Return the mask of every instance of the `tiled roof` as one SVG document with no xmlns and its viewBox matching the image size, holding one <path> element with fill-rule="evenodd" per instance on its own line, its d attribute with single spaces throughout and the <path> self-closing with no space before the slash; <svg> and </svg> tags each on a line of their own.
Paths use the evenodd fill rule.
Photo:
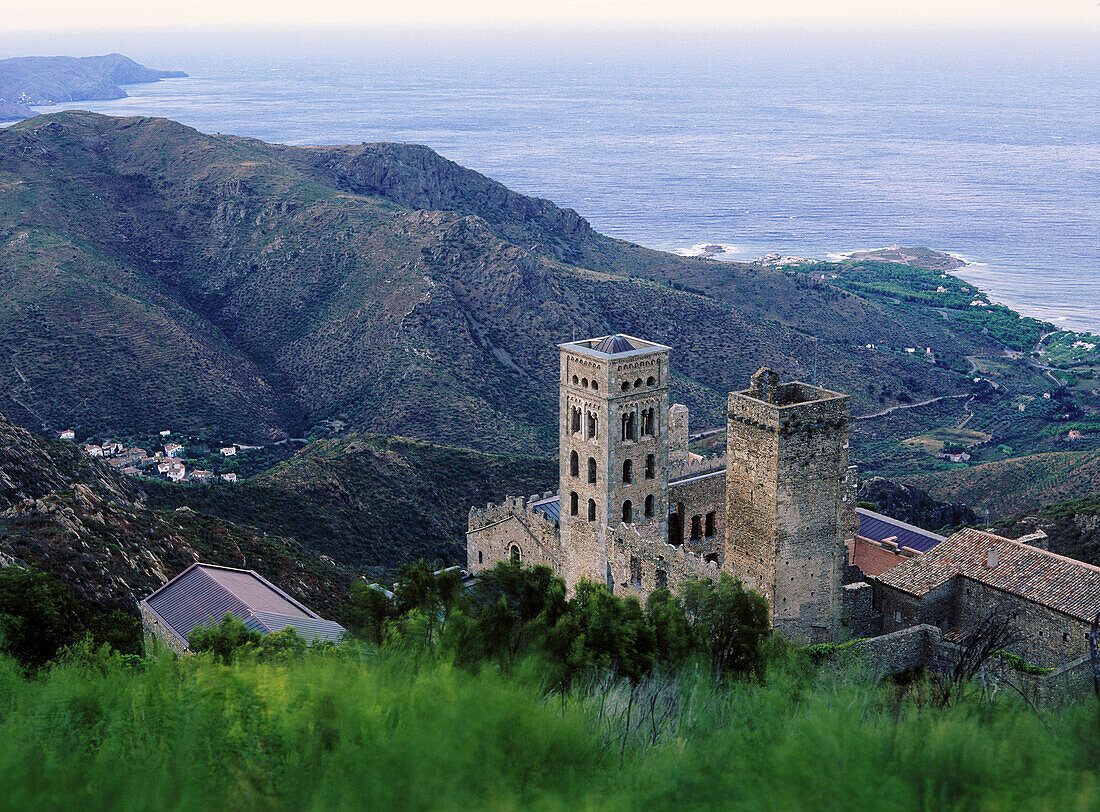
<svg viewBox="0 0 1100 812">
<path fill-rule="evenodd" d="M 896 537 L 899 547 L 907 547 L 923 552 L 927 552 L 943 541 L 946 537 L 866 509 L 856 508 L 859 519 L 859 529 L 858 534 L 864 538 L 880 542 L 886 539 Z"/>
<path fill-rule="evenodd" d="M 965 529 L 954 534 L 924 555 L 910 559 L 884 572 L 878 579 L 882 584 L 919 596 L 960 575 L 1080 619 L 1091 622 L 1100 610 L 1100 568 L 983 531 Z"/>
<path fill-rule="evenodd" d="M 266 633 L 279 631 L 290 625 L 309 643 L 317 639 L 336 640 L 345 632 L 340 625 L 324 619 L 252 571 L 196 563 L 152 594 L 142 602 L 185 644 L 194 626 L 222 619 L 227 612 L 239 618 L 248 628 Z"/>
<path fill-rule="evenodd" d="M 638 348 L 627 338 L 618 334 L 613 334 L 602 339 L 594 348 L 596 351 L 608 354 L 616 354 L 633 351 Z"/>
</svg>

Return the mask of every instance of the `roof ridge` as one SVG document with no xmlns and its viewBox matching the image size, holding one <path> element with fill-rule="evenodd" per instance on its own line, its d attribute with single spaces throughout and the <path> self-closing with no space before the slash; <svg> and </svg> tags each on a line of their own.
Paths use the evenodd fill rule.
<svg viewBox="0 0 1100 812">
<path fill-rule="evenodd" d="M 954 534 L 969 533 L 974 533 L 1013 545 L 1018 548 L 1028 552 L 1041 554 L 1054 559 L 1089 570 L 1100 573 L 1100 567 L 1071 557 L 1066 556 L 1032 545 L 1014 539 L 1010 539 L 991 532 L 973 528 L 965 528 Z"/>
<path fill-rule="evenodd" d="M 933 536 L 945 541 L 948 537 L 920 527 L 913 525 L 878 512 L 856 506 L 855 510 L 857 514 L 867 515 L 894 525 L 925 535 Z"/>
</svg>

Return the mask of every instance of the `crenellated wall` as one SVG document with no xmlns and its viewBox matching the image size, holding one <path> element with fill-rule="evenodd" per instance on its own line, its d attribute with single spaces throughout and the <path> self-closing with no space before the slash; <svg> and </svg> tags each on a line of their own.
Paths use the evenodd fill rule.
<svg viewBox="0 0 1100 812">
<path fill-rule="evenodd" d="M 674 546 L 665 541 L 647 538 L 633 526 L 621 525 L 616 528 L 608 528 L 610 541 L 608 549 L 614 592 L 618 594 L 634 594 L 644 603 L 649 593 L 662 586 L 674 592 L 685 582 L 693 578 L 708 578 L 716 581 L 722 572 L 718 564 L 707 560 L 701 554 L 691 551 L 686 545 Z"/>
<path fill-rule="evenodd" d="M 563 555 L 558 524 L 533 507 L 534 503 L 553 496 L 552 492 L 526 497 L 508 497 L 503 503 L 487 504 L 485 508 L 472 507 L 469 513 L 467 539 L 467 558 L 469 571 L 475 573 L 511 559 L 513 545 L 518 548 L 520 560 L 525 563 L 546 565 L 561 575 Z"/>
</svg>

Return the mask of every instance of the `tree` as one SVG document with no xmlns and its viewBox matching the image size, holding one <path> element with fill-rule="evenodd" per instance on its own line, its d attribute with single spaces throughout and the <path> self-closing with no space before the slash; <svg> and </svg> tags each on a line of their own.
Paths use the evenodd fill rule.
<svg viewBox="0 0 1100 812">
<path fill-rule="evenodd" d="M 248 628 L 239 618 L 227 612 L 221 621 L 215 623 L 212 618 L 209 624 L 195 626 L 188 636 L 188 648 L 195 653 L 210 652 L 227 664 L 231 663 L 235 654 L 246 646 L 259 646 L 263 639 L 263 633 Z"/>
<path fill-rule="evenodd" d="M 359 582 L 352 585 L 349 595 L 346 616 L 349 629 L 355 636 L 366 639 L 378 644 L 383 641 L 387 622 L 398 616 L 397 604 L 376 585 Z"/>
<path fill-rule="evenodd" d="M 11 566 L 0 569 L 0 651 L 13 657 L 26 667 L 37 668 L 54 659 L 62 648 L 76 642 L 85 630 L 80 608 L 68 587 L 49 574 L 32 569 Z"/>
<path fill-rule="evenodd" d="M 687 581 L 681 590 L 684 607 L 703 646 L 709 653 L 717 673 L 729 671 L 734 673 L 759 672 L 762 666 L 761 644 L 771 632 L 766 598 L 755 592 L 744 589 L 740 581 L 723 572 L 717 584 L 709 579 Z"/>
</svg>

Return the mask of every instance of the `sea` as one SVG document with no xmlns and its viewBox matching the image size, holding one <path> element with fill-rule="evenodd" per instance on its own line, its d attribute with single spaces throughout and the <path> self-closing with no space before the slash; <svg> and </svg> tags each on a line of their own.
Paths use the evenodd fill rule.
<svg viewBox="0 0 1100 812">
<path fill-rule="evenodd" d="M 199 129 L 297 145 L 389 141 L 421 143 L 514 189 L 574 208 L 604 234 L 687 255 L 708 244 L 726 248 L 720 258 L 746 260 L 770 253 L 833 260 L 851 251 L 893 246 L 926 246 L 955 254 L 970 263 L 957 273 L 1015 309 L 1067 329 L 1100 333 L 1100 31 L 779 29 L 638 31 L 626 28 L 595 31 L 387 30 L 44 32 L 0 44 L 0 55 L 123 53 L 151 67 L 185 70 L 190 77 L 128 87 L 128 99 L 58 105 L 118 115 L 163 115 Z"/>
</svg>

